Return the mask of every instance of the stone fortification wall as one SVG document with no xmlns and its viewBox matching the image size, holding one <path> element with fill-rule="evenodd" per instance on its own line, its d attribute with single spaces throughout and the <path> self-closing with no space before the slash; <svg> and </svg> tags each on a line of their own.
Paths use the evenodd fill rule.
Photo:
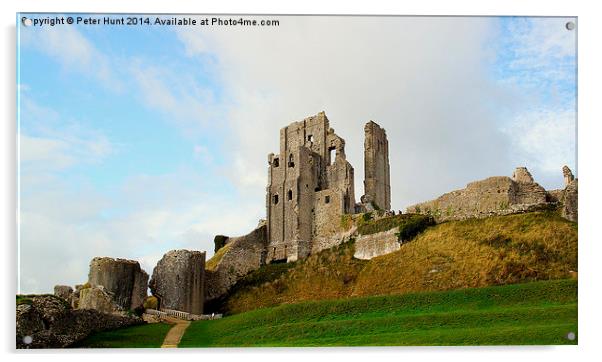
<svg viewBox="0 0 602 362">
<path fill-rule="evenodd" d="M 53 295 L 43 295 L 39 296 L 26 296 L 29 302 L 16 305 L 16 348 L 20 349 L 55 348 L 61 348 L 68 347 L 81 340 L 93 332 L 130 326 L 145 323 L 142 319 L 138 317 L 103 313 L 96 310 L 86 309 L 74 310 L 63 300 Z"/>
<path fill-rule="evenodd" d="M 120 309 L 124 310 L 135 309 L 141 307 L 147 294 L 148 274 L 142 269 L 137 261 L 132 260 L 104 257 L 95 257 L 90 263 L 88 279 L 90 286 L 95 287 L 101 286 L 113 296 L 114 301 Z"/>
<path fill-rule="evenodd" d="M 206 283 L 207 287 L 206 296 L 206 300 L 210 301 L 220 297 L 227 293 L 230 288 L 239 280 L 250 272 L 256 270 L 265 263 L 267 239 L 266 232 L 266 225 L 264 223 L 250 233 L 244 236 L 230 238 L 227 242 L 227 250 L 216 264 L 206 271 Z"/>
<path fill-rule="evenodd" d="M 373 121 L 369 121 L 364 128 L 365 135 L 364 148 L 364 166 L 365 174 L 364 185 L 365 193 L 361 199 L 362 203 L 375 205 L 377 209 L 390 210 L 391 195 L 390 180 L 390 170 L 388 152 L 388 143 L 386 131 Z"/>
<path fill-rule="evenodd" d="M 398 228 L 393 228 L 393 229 L 383 232 L 366 235 L 361 235 L 355 239 L 355 251 L 354 256 L 355 258 L 367 260 L 399 250 L 401 245 L 396 234 L 398 232 Z"/>
<path fill-rule="evenodd" d="M 152 278 L 149 284 L 152 294 L 159 300 L 159 308 L 172 309 L 186 312 L 194 314 L 202 314 L 204 305 L 205 287 L 205 252 L 184 250 L 172 250 L 164 255 L 155 268 L 154 267 Z"/>
<path fill-rule="evenodd" d="M 465 189 L 458 190 L 447 193 L 434 200 L 414 205 L 407 208 L 408 212 L 427 214 L 433 215 L 436 221 L 458 220 L 475 217 L 485 217 L 531 211 L 547 206 L 549 197 L 545 189 L 535 182 L 525 168 L 518 168 L 514 174 L 514 179 L 503 176 L 490 177 L 484 180 L 469 183 Z"/>
</svg>

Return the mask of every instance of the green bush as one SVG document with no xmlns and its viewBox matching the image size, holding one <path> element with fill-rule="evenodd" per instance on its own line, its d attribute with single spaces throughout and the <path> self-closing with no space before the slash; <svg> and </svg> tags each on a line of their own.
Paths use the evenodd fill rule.
<svg viewBox="0 0 602 362">
<path fill-rule="evenodd" d="M 399 231 L 396 235 L 398 236 L 399 240 L 407 241 L 412 239 L 417 236 L 420 232 L 424 231 L 426 228 L 435 224 L 433 217 L 425 215 L 414 214 L 410 214 L 408 218 L 402 218 L 402 219 L 399 225 Z"/>
<path fill-rule="evenodd" d="M 158 309 L 158 299 L 154 296 L 148 296 L 144 301 L 143 303 L 144 309 Z"/>
<path fill-rule="evenodd" d="M 387 231 L 397 227 L 399 228 L 397 235 L 400 239 L 406 241 L 413 238 L 427 227 L 435 224 L 434 220 L 431 216 L 416 214 L 402 214 L 375 220 L 370 220 L 363 223 L 358 228 L 359 235 L 367 235 Z"/>
</svg>

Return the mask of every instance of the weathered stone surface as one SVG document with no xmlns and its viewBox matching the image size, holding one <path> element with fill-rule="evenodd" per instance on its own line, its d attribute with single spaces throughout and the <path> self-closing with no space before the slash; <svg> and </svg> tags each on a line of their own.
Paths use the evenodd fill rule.
<svg viewBox="0 0 602 362">
<path fill-rule="evenodd" d="M 265 264 L 267 237 L 266 232 L 267 226 L 263 224 L 248 234 L 240 237 L 231 237 L 227 242 L 227 250 L 216 264 L 211 266 L 206 272 L 206 300 L 210 301 L 222 296 L 239 280 L 250 272 L 258 269 L 261 265 Z"/>
<path fill-rule="evenodd" d="M 323 236 L 338 232 L 336 220 L 346 213 L 353 213 L 355 208 L 354 179 L 354 169 L 346 159 L 344 139 L 338 136 L 330 126 L 328 117 L 323 112 L 298 122 L 294 122 L 280 130 L 280 153 L 268 155 L 269 170 L 266 197 L 267 219 L 267 237 L 269 244 L 267 248 L 266 261 L 292 261 L 306 257 L 310 252 L 312 242 L 316 235 Z"/>
<path fill-rule="evenodd" d="M 534 181 L 533 177 L 527 169 L 526 167 L 517 167 L 513 174 L 512 178 L 515 182 L 528 183 L 533 183 Z"/>
<path fill-rule="evenodd" d="M 69 286 L 63 285 L 56 285 L 54 288 L 54 295 L 59 297 L 67 301 L 70 301 L 73 293 L 73 288 Z"/>
<path fill-rule="evenodd" d="M 569 167 L 565 165 L 562 169 L 563 172 L 564 182 L 565 187 L 569 186 L 569 185 L 575 178 L 572 172 Z"/>
<path fill-rule="evenodd" d="M 567 219 L 571 221 L 578 222 L 578 180 L 574 178 L 567 186 L 564 191 L 564 194 L 562 210 L 562 216 Z"/>
<path fill-rule="evenodd" d="M 27 348 L 59 348 L 68 347 L 92 333 L 108 329 L 112 329 L 144 323 L 141 318 L 129 316 L 107 314 L 93 310 L 74 310 L 63 300 L 52 295 L 44 295 L 40 296 L 30 296 L 31 303 L 16 305 L 16 347 L 20 349 Z"/>
<path fill-rule="evenodd" d="M 205 252 L 184 250 L 172 250 L 164 255 L 155 268 L 149 285 L 152 293 L 159 300 L 159 309 L 171 309 L 196 314 L 202 314 L 203 310 L 205 290 L 204 286 L 205 278 Z"/>
<path fill-rule="evenodd" d="M 91 260 L 88 281 L 91 286 L 103 286 L 105 290 L 113 295 L 114 301 L 120 309 L 125 310 L 140 308 L 147 294 L 148 274 L 141 269 L 139 263 L 136 261 L 124 259 L 118 259 L 107 257 L 97 257 Z"/>
<path fill-rule="evenodd" d="M 388 143 L 386 131 L 373 121 L 369 121 L 364 128 L 365 135 L 364 148 L 364 169 L 365 173 L 364 184 L 365 193 L 360 200 L 365 204 L 370 204 L 374 207 L 385 210 L 390 210 L 391 205 L 390 186 L 390 170 L 388 152 Z"/>
<path fill-rule="evenodd" d="M 78 309 L 93 309 L 105 313 L 112 313 L 118 311 L 119 307 L 115 303 L 113 300 L 113 296 L 106 292 L 102 286 L 93 286 L 95 287 L 86 288 L 81 290 L 78 305 Z"/>
<path fill-rule="evenodd" d="M 398 227 L 384 232 L 358 236 L 355 242 L 355 249 L 354 258 L 361 259 L 367 260 L 399 250 L 401 245 L 396 234 L 398 231 Z"/>
<path fill-rule="evenodd" d="M 549 196 L 545 189 L 533 181 L 531 176 L 525 168 L 517 168 L 514 174 L 514 179 L 503 176 L 497 176 L 469 183 L 465 189 L 458 190 L 447 193 L 434 200 L 407 207 L 408 212 L 427 214 L 433 215 L 437 222 L 449 220 L 459 220 L 474 217 L 483 217 L 533 211 L 549 206 Z"/>
</svg>

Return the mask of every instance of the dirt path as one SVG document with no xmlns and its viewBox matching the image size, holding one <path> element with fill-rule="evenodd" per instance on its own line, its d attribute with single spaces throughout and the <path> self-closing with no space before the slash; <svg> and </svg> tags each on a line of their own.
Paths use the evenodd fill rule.
<svg viewBox="0 0 602 362">
<path fill-rule="evenodd" d="M 161 348 L 177 348 L 178 345 L 185 331 L 188 327 L 190 325 L 190 321 L 187 321 L 169 317 L 164 319 L 169 323 L 173 323 L 174 325 L 168 332 L 163 342 Z"/>
</svg>

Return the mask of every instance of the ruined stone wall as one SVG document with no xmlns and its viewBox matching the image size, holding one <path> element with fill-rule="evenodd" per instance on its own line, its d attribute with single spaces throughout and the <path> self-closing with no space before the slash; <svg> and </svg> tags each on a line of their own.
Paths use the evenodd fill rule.
<svg viewBox="0 0 602 362">
<path fill-rule="evenodd" d="M 361 259 L 367 260 L 379 256 L 391 253 L 400 249 L 401 245 L 396 234 L 398 231 L 397 227 L 390 230 L 383 232 L 366 235 L 362 235 L 356 238 L 355 243 L 355 249 L 354 258 Z"/>
<path fill-rule="evenodd" d="M 280 155 L 269 154 L 268 158 L 269 168 L 266 200 L 267 218 L 267 249 L 266 262 L 281 261 L 293 261 L 307 256 L 311 252 L 313 239 L 324 232 L 331 233 L 338 230 L 325 230 L 332 228 L 332 220 L 338 221 L 343 213 L 353 213 L 355 208 L 354 175 L 353 168 L 346 159 L 345 150 L 345 141 L 333 131 L 325 114 L 322 112 L 317 115 L 291 124 L 280 131 Z"/>
<path fill-rule="evenodd" d="M 372 202 L 382 209 L 386 210 L 390 210 L 390 203 L 391 199 L 390 192 L 390 170 L 388 154 L 388 142 L 385 130 L 371 120 L 365 125 L 364 160 L 365 179 L 364 180 L 364 195 L 362 202 L 368 203 Z"/>
<path fill-rule="evenodd" d="M 568 184 L 564 190 L 563 196 L 562 211 L 561 215 L 565 218 L 571 221 L 576 222 L 578 221 L 578 180 L 573 178 Z"/>
<path fill-rule="evenodd" d="M 31 303 L 16 305 L 16 348 L 21 349 L 56 348 L 66 348 L 95 332 L 120 328 L 145 323 L 140 317 L 104 313 L 91 309 L 74 310 L 62 300 L 52 295 L 30 296 Z M 31 344 L 24 343 L 26 335 L 31 337 Z"/>
<path fill-rule="evenodd" d="M 159 308 L 164 309 L 171 309 L 196 314 L 203 314 L 205 291 L 205 252 L 184 250 L 172 250 L 164 255 L 155 268 L 149 285 L 152 293 L 159 301 Z"/>
<path fill-rule="evenodd" d="M 222 296 L 240 279 L 249 273 L 260 268 L 266 262 L 267 228 L 265 224 L 263 224 L 245 236 L 228 238 L 228 250 L 221 258 L 215 267 L 206 271 L 206 300 L 210 301 Z"/>
<path fill-rule="evenodd" d="M 526 177 L 525 170 L 517 170 L 514 175 L 518 182 L 508 177 L 502 176 L 491 177 L 484 180 L 469 183 L 465 189 L 458 190 L 447 193 L 434 200 L 422 203 L 408 207 L 406 211 L 433 215 L 437 222 L 449 220 L 459 220 L 474 217 L 483 217 L 529 211 L 543 207 L 548 204 L 548 196 L 544 188 Z"/>
<path fill-rule="evenodd" d="M 144 300 L 147 294 L 148 274 L 142 270 L 138 262 L 131 260 L 106 257 L 95 257 L 90 263 L 88 281 L 92 287 L 103 286 L 106 290 L 112 294 L 115 302 L 121 309 L 125 310 L 134 309 L 142 306 Z"/>
</svg>

